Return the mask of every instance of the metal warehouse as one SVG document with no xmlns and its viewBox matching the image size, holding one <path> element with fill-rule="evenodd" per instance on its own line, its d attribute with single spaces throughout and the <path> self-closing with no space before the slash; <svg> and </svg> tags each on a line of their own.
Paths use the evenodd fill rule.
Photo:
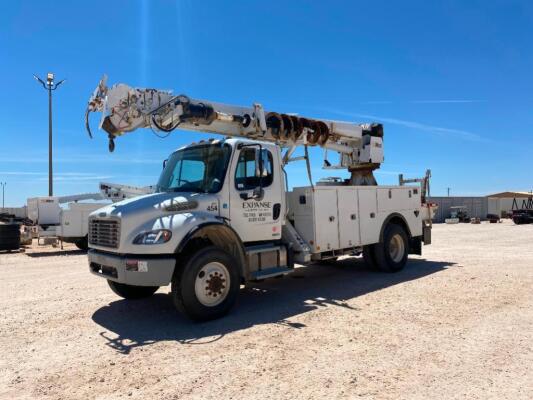
<svg viewBox="0 0 533 400">
<path fill-rule="evenodd" d="M 477 217 L 483 219 L 485 219 L 488 213 L 488 197 L 463 197 L 451 196 L 449 197 L 430 197 L 429 201 L 438 205 L 438 208 L 433 221 L 437 223 L 444 222 L 444 220 L 450 216 L 451 211 L 451 207 L 464 206 L 467 212 L 470 217 Z"/>
<path fill-rule="evenodd" d="M 454 196 L 430 197 L 428 201 L 438 204 L 438 209 L 433 221 L 438 223 L 443 221 L 450 216 L 451 211 L 451 207 L 464 206 L 467 212 L 470 217 L 477 217 L 481 219 L 486 219 L 487 214 L 495 214 L 501 217 L 505 217 L 513 208 L 513 203 L 515 208 L 525 208 L 532 207 L 533 203 L 531 200 L 532 196 L 532 192 L 516 191 L 509 191 L 486 195 L 488 196 L 479 196 L 475 197 L 471 196 Z"/>
</svg>

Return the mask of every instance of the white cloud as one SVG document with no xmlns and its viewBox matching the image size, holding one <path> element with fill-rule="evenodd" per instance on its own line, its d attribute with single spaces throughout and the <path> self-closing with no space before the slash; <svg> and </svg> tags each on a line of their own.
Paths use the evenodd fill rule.
<svg viewBox="0 0 533 400">
<path fill-rule="evenodd" d="M 77 181 L 99 181 L 101 180 L 113 178 L 113 176 L 107 175 L 108 176 L 90 175 L 64 175 L 62 176 L 54 176 L 54 182 Z M 37 180 L 43 181 L 47 181 L 49 177 L 41 177 Z"/>
<path fill-rule="evenodd" d="M 368 101 L 360 102 L 360 104 L 376 105 L 385 104 L 392 104 L 396 103 L 399 104 L 403 103 L 420 104 L 461 104 L 474 103 L 478 103 L 487 102 L 484 100 L 462 99 L 435 99 L 431 100 L 421 100 L 399 101 L 396 102 L 387 100 L 382 100 Z"/>
<path fill-rule="evenodd" d="M 447 99 L 443 100 L 417 100 L 409 101 L 410 103 L 417 104 L 444 104 L 449 103 L 453 104 L 454 103 L 458 104 L 465 103 L 475 103 L 486 102 L 483 100 L 479 100 L 459 99 L 445 100 Z"/>
<path fill-rule="evenodd" d="M 379 101 L 366 101 L 359 103 L 362 104 L 374 105 L 385 104 L 393 104 L 393 102 L 391 101 L 381 101 L 377 100 Z"/>
<path fill-rule="evenodd" d="M 361 118 L 368 119 L 380 122 L 398 125 L 418 130 L 435 133 L 441 136 L 454 136 L 466 140 L 480 142 L 489 142 L 490 140 L 486 139 L 475 133 L 469 131 L 457 129 L 435 126 L 419 122 L 386 117 L 382 117 L 368 114 L 350 113 L 337 110 L 325 110 L 333 113 L 354 118 Z"/>
</svg>

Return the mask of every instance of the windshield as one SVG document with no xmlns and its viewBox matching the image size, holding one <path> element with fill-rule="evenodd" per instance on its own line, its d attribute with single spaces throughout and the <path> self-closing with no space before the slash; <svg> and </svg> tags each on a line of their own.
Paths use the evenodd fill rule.
<svg viewBox="0 0 533 400">
<path fill-rule="evenodd" d="M 207 144 L 187 148 L 174 152 L 170 157 L 160 177 L 157 187 L 158 191 L 163 192 L 167 191 L 180 192 L 217 193 L 222 187 L 227 167 L 231 152 L 231 147 L 226 144 Z"/>
</svg>

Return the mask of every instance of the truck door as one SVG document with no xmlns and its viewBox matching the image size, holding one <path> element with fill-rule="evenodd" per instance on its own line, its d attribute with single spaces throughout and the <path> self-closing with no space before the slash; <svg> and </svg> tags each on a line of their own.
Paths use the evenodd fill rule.
<svg viewBox="0 0 533 400">
<path fill-rule="evenodd" d="M 271 150 L 255 143 L 238 146 L 236 150 L 236 155 L 233 159 L 230 175 L 230 223 L 244 242 L 275 240 L 280 239 L 284 212 L 282 200 L 282 192 L 283 182 L 275 163 L 279 162 L 277 153 L 273 154 Z"/>
</svg>

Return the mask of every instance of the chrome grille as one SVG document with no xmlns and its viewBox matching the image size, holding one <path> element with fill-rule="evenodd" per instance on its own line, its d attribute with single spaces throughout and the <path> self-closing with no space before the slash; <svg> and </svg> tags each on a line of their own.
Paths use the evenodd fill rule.
<svg viewBox="0 0 533 400">
<path fill-rule="evenodd" d="M 118 248 L 120 236 L 120 221 L 112 219 L 91 219 L 89 222 L 89 227 L 88 238 L 89 244 L 105 247 L 114 248 Z"/>
</svg>

